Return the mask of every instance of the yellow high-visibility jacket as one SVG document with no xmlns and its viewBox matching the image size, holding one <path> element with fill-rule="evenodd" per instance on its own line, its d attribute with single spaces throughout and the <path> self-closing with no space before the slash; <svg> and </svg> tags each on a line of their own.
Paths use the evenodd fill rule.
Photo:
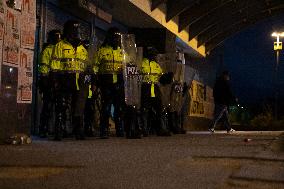
<svg viewBox="0 0 284 189">
<path fill-rule="evenodd" d="M 49 74 L 51 61 L 52 55 L 54 49 L 54 45 L 50 44 L 41 52 L 40 58 L 39 69 L 39 73 L 42 75 L 47 75 Z"/>
<path fill-rule="evenodd" d="M 80 72 L 84 72 L 87 66 L 88 62 L 88 53 L 84 46 L 80 45 L 75 49 L 70 43 L 65 40 L 62 40 L 56 44 L 54 48 L 54 51 L 51 63 L 51 70 L 58 71 L 64 71 L 80 73 Z"/>
<path fill-rule="evenodd" d="M 153 61 L 149 61 L 149 59 L 145 58 L 143 59 L 142 68 L 143 78 L 143 82 L 152 83 L 158 83 L 160 77 L 163 73 L 162 74 L 162 70 L 160 66 L 157 62 Z"/>
<path fill-rule="evenodd" d="M 117 81 L 117 74 L 121 74 L 122 72 L 122 68 L 123 54 L 121 48 L 113 49 L 113 48 L 109 46 L 107 46 L 99 48 L 95 57 L 95 63 L 94 70 L 100 74 L 112 74 L 113 76 L 113 83 L 116 83 Z"/>
<path fill-rule="evenodd" d="M 151 97 L 156 97 L 155 90 L 155 84 L 159 82 L 159 79 L 160 77 L 163 73 L 162 69 L 158 63 L 154 61 L 149 61 L 149 59 L 145 58 L 144 57 L 142 64 L 142 65 L 143 82 L 151 84 Z"/>
</svg>

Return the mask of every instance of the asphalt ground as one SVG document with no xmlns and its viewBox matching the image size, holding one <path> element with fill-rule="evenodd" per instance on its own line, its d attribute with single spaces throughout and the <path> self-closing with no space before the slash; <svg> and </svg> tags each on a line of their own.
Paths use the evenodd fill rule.
<svg viewBox="0 0 284 189">
<path fill-rule="evenodd" d="M 108 139 L 89 138 L 83 141 L 77 141 L 73 139 L 66 139 L 60 142 L 46 140 L 34 139 L 31 145 L 0 145 L 0 189 L 80 189 L 135 189 L 166 189 L 174 188 L 199 189 L 207 188 L 211 189 L 242 188 L 262 189 L 267 188 L 271 189 L 284 188 L 284 141 L 283 132 L 237 132 L 231 135 L 221 131 L 214 134 L 207 132 L 190 132 L 184 135 L 174 135 L 170 137 L 160 137 L 152 136 L 141 139 L 129 139 L 112 137 Z"/>
</svg>

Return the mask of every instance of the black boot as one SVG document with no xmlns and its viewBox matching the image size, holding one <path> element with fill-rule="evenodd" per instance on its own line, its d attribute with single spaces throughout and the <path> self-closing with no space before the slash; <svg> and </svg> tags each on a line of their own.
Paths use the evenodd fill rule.
<svg viewBox="0 0 284 189">
<path fill-rule="evenodd" d="M 182 133 L 180 123 L 180 119 L 177 112 L 175 111 L 176 112 L 171 112 L 170 115 L 170 119 L 169 119 L 171 123 L 170 122 L 171 127 L 170 127 L 172 132 L 175 134 L 180 134 Z"/>
<path fill-rule="evenodd" d="M 39 136 L 42 138 L 46 138 L 48 133 L 49 115 L 49 112 L 47 111 L 49 111 L 47 106 L 49 105 L 45 103 L 47 102 L 44 102 L 41 114 L 40 115 L 40 121 L 39 132 Z"/>
<path fill-rule="evenodd" d="M 66 118 L 65 113 L 65 102 L 64 98 L 62 94 L 57 94 L 55 104 L 55 112 L 56 116 L 55 121 L 55 128 L 54 132 L 55 132 L 54 140 L 56 141 L 60 141 L 62 140 L 63 128 L 66 120 L 64 119 Z"/>
<path fill-rule="evenodd" d="M 126 137 L 130 139 L 139 139 L 141 138 L 141 134 L 140 130 L 139 125 L 138 113 L 135 108 L 131 107 L 127 107 L 126 112 L 125 121 Z"/>
<path fill-rule="evenodd" d="M 40 123 L 39 130 L 39 134 L 40 138 L 46 138 L 47 136 L 47 125 L 46 121 L 41 120 Z"/>
<path fill-rule="evenodd" d="M 149 121 L 148 111 L 147 110 L 143 110 L 143 111 L 140 117 L 141 127 L 142 132 L 143 136 L 144 137 L 145 137 L 149 136 L 150 132 L 150 128 L 148 123 Z"/>
<path fill-rule="evenodd" d="M 175 134 L 176 134 L 175 131 L 175 125 L 174 124 L 176 123 L 173 123 L 177 120 L 174 119 L 174 113 L 173 112 L 169 112 L 168 115 L 168 124 L 169 130 Z"/>
<path fill-rule="evenodd" d="M 61 141 L 62 139 L 62 132 L 63 124 L 62 115 L 60 114 L 58 114 L 55 121 L 55 129 L 54 133 L 55 131 L 54 140 L 57 141 Z"/>
<path fill-rule="evenodd" d="M 119 137 L 124 137 L 124 124 L 125 124 L 123 119 L 122 116 L 123 115 L 118 115 L 118 117 L 115 117 L 115 122 L 116 136 Z"/>
<path fill-rule="evenodd" d="M 171 136 L 171 134 L 168 128 L 168 115 L 166 111 L 163 111 L 160 117 L 160 123 L 158 124 L 159 126 L 157 131 L 157 135 L 160 136 Z"/>
<path fill-rule="evenodd" d="M 80 116 L 75 116 L 73 119 L 73 125 L 75 136 L 76 139 L 79 140 L 84 140 L 85 138 L 83 130 L 83 121 Z"/>
</svg>

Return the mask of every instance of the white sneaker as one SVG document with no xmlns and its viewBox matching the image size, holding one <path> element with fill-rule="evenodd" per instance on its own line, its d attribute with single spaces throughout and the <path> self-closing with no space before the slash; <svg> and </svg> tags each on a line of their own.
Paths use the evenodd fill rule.
<svg viewBox="0 0 284 189">
<path fill-rule="evenodd" d="M 230 130 L 227 130 L 227 133 L 232 133 L 236 131 L 237 130 L 235 130 L 231 128 Z"/>
<path fill-rule="evenodd" d="M 214 128 L 209 128 L 211 129 L 207 129 L 212 133 L 216 132 L 215 131 Z"/>
</svg>

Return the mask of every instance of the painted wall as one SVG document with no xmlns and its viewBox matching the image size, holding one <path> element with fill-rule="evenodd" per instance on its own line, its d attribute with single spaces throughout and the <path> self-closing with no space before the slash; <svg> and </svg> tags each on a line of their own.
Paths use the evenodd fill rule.
<svg viewBox="0 0 284 189">
<path fill-rule="evenodd" d="M 5 0 L 0 0 L 0 82 L 0 113 L 0 142 L 2 143 L 8 138 L 18 133 L 24 133 L 28 134 L 30 133 L 32 109 L 31 102 L 32 104 L 32 93 L 33 71 L 34 48 L 35 40 L 36 16 L 36 5 L 34 0 L 17 0 L 15 6 L 7 4 Z"/>
<path fill-rule="evenodd" d="M 211 119 L 213 118 L 214 108 L 213 85 L 214 86 L 216 76 L 219 62 L 215 60 L 213 61 L 210 56 L 205 58 L 201 58 L 191 57 L 187 55 L 186 58 L 185 80 L 190 87 L 188 93 L 188 99 L 186 99 L 184 103 L 185 109 L 184 107 L 185 121 L 185 128 L 188 130 L 207 130 L 209 124 L 211 123 Z"/>
</svg>

